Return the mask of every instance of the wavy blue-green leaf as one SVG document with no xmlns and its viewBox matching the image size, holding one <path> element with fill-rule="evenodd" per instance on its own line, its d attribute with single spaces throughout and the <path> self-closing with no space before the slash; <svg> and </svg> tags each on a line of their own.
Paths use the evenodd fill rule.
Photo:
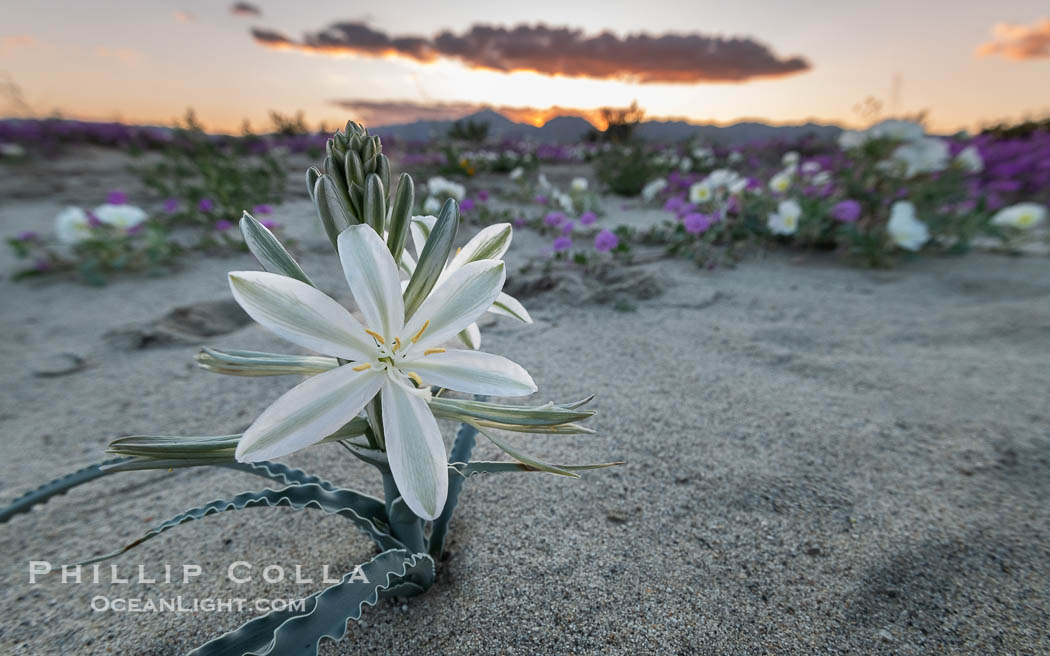
<svg viewBox="0 0 1050 656">
<path fill-rule="evenodd" d="M 16 515 L 27 512 L 33 507 L 44 503 L 53 497 L 67 493 L 70 489 L 104 476 L 110 474 L 104 467 L 117 464 L 129 459 L 120 457 L 93 464 L 51 481 L 17 498 L 0 511 L 0 523 L 5 523 Z"/>
<path fill-rule="evenodd" d="M 246 492 L 229 499 L 218 499 L 202 506 L 185 511 L 155 527 L 136 540 L 113 552 L 83 561 L 79 564 L 86 565 L 114 558 L 179 525 L 223 512 L 254 507 L 290 507 L 296 510 L 314 508 L 349 519 L 382 549 L 400 548 L 404 546 L 368 515 L 371 511 L 370 497 L 364 500 L 368 509 L 359 507 L 365 495 L 348 490 L 340 489 L 328 490 L 317 484 L 290 485 L 280 490 L 267 489 L 259 492 Z"/>
<path fill-rule="evenodd" d="M 433 559 L 423 554 L 413 554 L 403 549 L 394 549 L 383 552 L 343 577 L 342 581 L 306 598 L 303 609 L 276 611 L 249 621 L 236 630 L 211 641 L 191 652 L 192 656 L 315 656 L 322 639 L 340 641 L 345 634 L 347 622 L 359 620 L 365 606 L 374 606 L 380 599 L 395 595 L 402 596 L 421 593 L 433 583 L 435 573 Z M 358 572 L 364 575 L 367 581 L 359 580 Z"/>
</svg>

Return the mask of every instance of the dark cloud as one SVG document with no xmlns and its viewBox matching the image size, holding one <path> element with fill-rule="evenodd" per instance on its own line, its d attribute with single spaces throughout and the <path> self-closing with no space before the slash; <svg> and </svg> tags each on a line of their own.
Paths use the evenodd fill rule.
<svg viewBox="0 0 1050 656">
<path fill-rule="evenodd" d="M 810 64 L 800 56 L 780 58 L 767 46 L 751 38 L 669 33 L 657 36 L 641 33 L 621 37 L 609 32 L 588 37 L 582 30 L 534 25 L 521 25 L 511 28 L 475 25 L 461 35 L 446 30 L 431 37 L 407 36 L 396 37 L 372 28 L 360 21 L 334 23 L 322 31 L 307 33 L 298 42 L 273 31 L 253 30 L 253 37 L 262 45 L 326 54 L 356 54 L 368 56 L 398 56 L 424 62 L 442 58 L 460 61 L 473 68 L 510 72 L 524 70 L 545 74 L 606 79 L 626 79 L 646 83 L 738 82 L 754 78 L 783 76 L 809 70 Z"/>
<path fill-rule="evenodd" d="M 467 102 L 425 102 L 390 100 L 364 100 L 338 99 L 329 102 L 351 113 L 354 119 L 370 126 L 376 126 L 406 123 L 421 120 L 449 120 L 458 119 L 485 109 L 494 110 L 514 121 L 540 125 L 557 116 L 581 116 L 596 125 L 603 125 L 600 112 L 596 110 L 579 109 L 556 106 L 545 108 L 498 106 Z"/>
<path fill-rule="evenodd" d="M 240 16 L 253 17 L 262 17 L 262 10 L 258 7 L 252 4 L 245 2 L 237 2 L 231 6 L 230 10 L 231 14 Z"/>
<path fill-rule="evenodd" d="M 253 38 L 256 42 L 271 48 L 294 48 L 298 46 L 292 40 L 280 33 L 275 31 L 259 28 L 252 28 L 251 33 Z"/>
<path fill-rule="evenodd" d="M 994 38 L 978 47 L 977 56 L 992 56 L 999 55 L 1005 58 L 1015 60 L 1025 60 L 1041 58 L 1050 58 L 1050 18 L 1044 18 L 1032 26 L 1009 24 L 998 24 L 993 29 Z"/>
</svg>

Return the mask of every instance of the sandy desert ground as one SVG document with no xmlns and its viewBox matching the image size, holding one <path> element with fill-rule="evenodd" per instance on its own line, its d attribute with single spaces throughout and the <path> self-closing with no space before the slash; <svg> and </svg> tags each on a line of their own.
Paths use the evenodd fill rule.
<svg viewBox="0 0 1050 656">
<path fill-rule="evenodd" d="M 746 654 L 1038 654 L 1050 652 L 1050 259 L 976 254 L 961 258 L 929 257 L 886 272 L 857 269 L 831 256 L 752 255 L 735 268 L 703 272 L 687 262 L 663 259 L 627 268 L 610 293 L 597 293 L 570 277 L 540 294 L 515 271 L 543 242 L 521 230 L 508 257 L 510 281 L 536 320 L 532 326 L 500 321 L 483 328 L 485 347 L 525 365 L 541 388 L 536 400 L 571 400 L 595 392 L 594 436 L 518 437 L 515 444 L 555 462 L 623 460 L 628 464 L 570 480 L 535 473 L 468 480 L 437 585 L 423 596 L 370 609 L 342 643 L 324 645 L 320 653 L 502 654 L 577 653 Z M 0 501 L 103 457 L 106 442 L 121 434 L 224 434 L 240 431 L 293 381 L 286 378 L 232 379 L 197 370 L 192 359 L 200 344 L 285 352 L 292 347 L 242 319 L 230 300 L 224 272 L 256 267 L 250 256 L 195 258 L 170 277 L 119 280 L 101 289 L 63 282 L 13 283 L 5 277 L 16 263 L 4 252 L 0 354 Z M 122 574 L 196 562 L 205 574 L 187 585 L 28 583 L 28 560 L 67 562 L 109 551 L 184 508 L 266 484 L 236 472 L 201 469 L 112 475 L 1 526 L 0 651 L 10 654 L 178 654 L 244 622 L 251 613 L 93 613 L 92 596 L 300 597 L 318 587 L 260 580 L 236 587 L 223 576 L 231 561 L 342 571 L 371 557 L 374 547 L 342 519 L 283 509 L 251 509 L 183 525 L 116 561 Z M 0 193 L 0 232 L 47 228 L 60 206 L 115 187 L 136 192 L 120 158 L 100 150 L 4 179 Z M 349 293 L 303 193 L 279 208 L 276 216 L 301 241 L 302 265 L 324 288 L 349 303 Z M 381 493 L 375 472 L 334 446 L 303 451 L 286 461 L 348 486 Z M 164 332 L 163 317 L 186 305 L 228 332 L 206 337 Z M 648 220 L 610 200 L 605 225 Z M 491 444 L 479 444 L 478 457 L 503 457 Z"/>
</svg>

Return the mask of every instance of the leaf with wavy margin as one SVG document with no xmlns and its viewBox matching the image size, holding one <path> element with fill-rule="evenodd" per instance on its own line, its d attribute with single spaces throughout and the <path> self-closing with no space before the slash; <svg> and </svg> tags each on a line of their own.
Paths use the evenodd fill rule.
<svg viewBox="0 0 1050 656">
<path fill-rule="evenodd" d="M 87 565 L 117 557 L 176 526 L 222 512 L 262 506 L 271 507 L 287 506 L 297 510 L 313 508 L 349 519 L 382 549 L 401 548 L 405 546 L 378 525 L 368 516 L 371 511 L 371 501 L 379 501 L 353 491 L 341 489 L 328 490 L 317 484 L 292 485 L 279 490 L 268 489 L 258 492 L 246 492 L 229 499 L 219 499 L 181 513 L 150 530 L 141 537 L 116 551 L 77 563 Z"/>
<path fill-rule="evenodd" d="M 359 619 L 365 606 L 375 606 L 381 598 L 422 592 L 432 585 L 435 575 L 433 559 L 424 554 L 415 554 L 403 549 L 394 549 L 383 552 L 344 577 L 342 581 L 306 598 L 306 607 L 302 610 L 275 611 L 247 622 L 239 628 L 216 639 L 191 652 L 190 656 L 229 656 L 316 655 L 320 642 L 326 638 L 339 642 L 345 634 L 347 622 Z M 357 571 L 363 574 L 368 581 L 356 580 Z"/>
</svg>

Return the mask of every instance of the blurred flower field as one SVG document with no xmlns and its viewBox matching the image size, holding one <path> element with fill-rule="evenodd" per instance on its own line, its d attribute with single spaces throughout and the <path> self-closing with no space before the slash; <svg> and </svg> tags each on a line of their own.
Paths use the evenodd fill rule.
<svg viewBox="0 0 1050 656">
<path fill-rule="evenodd" d="M 461 128 L 427 141 L 383 140 L 395 169 L 413 172 L 427 182 L 417 198 L 416 215 L 433 215 L 450 198 L 458 202 L 466 220 L 482 225 L 505 221 L 534 230 L 549 241 L 534 257 L 543 265 L 594 266 L 631 258 L 638 247 L 692 259 L 705 268 L 734 263 L 754 249 L 776 248 L 838 252 L 845 265 L 891 267 L 908 258 L 930 254 L 961 254 L 975 248 L 1013 253 L 1046 251 L 1048 204 L 1050 200 L 1050 132 L 1044 129 L 990 131 L 977 135 L 929 136 L 918 122 L 888 119 L 863 130 L 845 130 L 835 140 L 806 137 L 791 142 L 769 141 L 730 146 L 698 142 L 652 143 L 625 138 L 624 131 L 608 130 L 576 145 L 485 139 L 486 130 Z M 251 212 L 271 230 L 280 231 L 279 206 L 288 196 L 292 160 L 323 157 L 328 135 L 289 127 L 270 134 L 208 135 L 189 113 L 182 126 L 168 128 L 62 120 L 7 120 L 0 123 L 0 158 L 9 177 L 36 160 L 60 158 L 81 145 L 117 149 L 142 162 L 132 167 L 140 192 L 133 197 L 121 190 L 104 190 L 58 213 L 53 224 L 7 236 L 7 244 L 26 265 L 14 274 L 18 277 L 67 276 L 98 285 L 117 272 L 163 272 L 189 253 L 219 254 L 245 248 L 234 226 L 244 211 Z M 649 211 L 647 221 L 620 221 L 625 211 Z M 561 169 L 576 172 L 562 181 Z"/>
</svg>

